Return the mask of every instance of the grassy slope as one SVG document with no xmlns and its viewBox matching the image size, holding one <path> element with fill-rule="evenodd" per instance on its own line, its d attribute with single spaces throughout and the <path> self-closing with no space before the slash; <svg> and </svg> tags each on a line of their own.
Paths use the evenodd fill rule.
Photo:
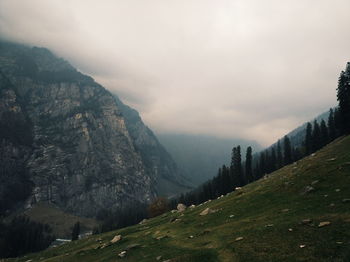
<svg viewBox="0 0 350 262">
<path fill-rule="evenodd" d="M 138 225 L 92 237 L 79 241 L 9 261 L 26 261 L 30 259 L 34 261 L 118 261 L 118 253 L 126 249 L 128 245 L 137 243 L 142 246 L 127 251 L 127 256 L 120 261 L 156 261 L 156 257 L 162 255 L 161 261 L 169 259 L 173 261 L 288 261 L 350 261 L 350 203 L 343 203 L 343 199 L 350 198 L 350 137 L 339 139 L 317 153 L 289 166 L 275 172 L 267 178 L 260 180 L 222 198 L 184 212 L 185 215 L 168 213 L 150 220 L 145 225 Z M 102 249 L 94 249 L 100 246 L 98 239 L 102 238 L 102 243 L 107 243 L 117 234 L 121 234 L 124 238 L 119 242 Z M 316 179 L 320 181 L 313 185 L 316 191 L 303 195 L 299 193 Z M 207 207 L 222 210 L 205 216 L 199 216 L 200 212 Z M 330 221 L 331 225 L 319 228 L 318 224 L 322 221 Z M 302 220 L 309 218 L 313 221 L 310 225 L 300 224 Z M 170 223 L 172 217 L 180 217 L 180 221 Z M 236 241 L 236 237 L 243 237 L 243 240 Z M 169 236 L 159 240 L 158 236 Z M 304 249 L 299 247 L 306 244 Z M 290 227 L 293 231 L 289 232 Z"/>
</svg>

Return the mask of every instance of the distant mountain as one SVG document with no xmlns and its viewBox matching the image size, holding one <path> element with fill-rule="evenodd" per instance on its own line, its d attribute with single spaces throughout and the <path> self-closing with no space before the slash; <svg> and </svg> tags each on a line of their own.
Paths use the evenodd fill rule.
<svg viewBox="0 0 350 262">
<path fill-rule="evenodd" d="M 245 150 L 247 146 L 252 146 L 254 151 L 259 151 L 263 148 L 256 142 L 239 139 L 225 139 L 209 136 L 177 134 L 156 134 L 159 140 L 171 155 L 181 170 L 188 179 L 192 181 L 194 185 L 198 185 L 217 175 L 218 168 L 224 164 L 229 166 L 231 155 L 231 151 L 234 146 L 241 145 L 243 150 L 242 155 L 244 159 Z"/>
<path fill-rule="evenodd" d="M 306 133 L 307 122 L 305 122 L 305 123 L 288 133 L 287 135 L 290 139 L 291 143 L 293 147 L 302 147 L 305 139 Z M 325 120 L 326 122 L 327 123 L 329 115 L 329 111 L 327 111 L 323 113 L 314 118 L 314 119 L 308 121 L 312 124 L 316 119 L 319 124 L 320 124 L 322 120 Z"/>
<path fill-rule="evenodd" d="M 126 107 L 108 91 L 90 77 L 79 72 L 67 62 L 55 56 L 45 48 L 29 47 L 10 43 L 0 42 L 0 200 L 0 214 L 25 202 L 28 207 L 38 202 L 52 203 L 64 210 L 80 215 L 93 216 L 101 209 L 116 209 L 136 202 L 147 203 L 160 194 L 173 194 L 186 188 L 181 184 L 184 180 L 179 174 L 176 166 L 168 153 L 161 146 L 150 130 L 144 126 L 136 111 Z"/>
</svg>

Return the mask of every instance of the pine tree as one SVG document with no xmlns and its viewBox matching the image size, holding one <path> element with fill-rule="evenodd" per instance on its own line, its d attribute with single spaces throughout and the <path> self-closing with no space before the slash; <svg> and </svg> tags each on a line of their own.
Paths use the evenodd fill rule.
<svg viewBox="0 0 350 262">
<path fill-rule="evenodd" d="M 276 162 L 277 160 L 275 147 L 272 147 L 271 151 L 270 164 L 271 168 L 271 172 L 275 171 L 276 169 Z"/>
<path fill-rule="evenodd" d="M 260 153 L 259 164 L 259 178 L 264 176 L 266 173 L 266 164 L 265 153 L 263 152 Z"/>
<path fill-rule="evenodd" d="M 334 111 L 334 120 L 336 132 L 336 138 L 342 135 L 342 125 L 341 116 L 339 108 L 336 108 Z"/>
<path fill-rule="evenodd" d="M 349 134 L 350 132 L 350 62 L 348 62 L 347 65 L 346 70 L 341 72 L 338 83 L 337 94 L 337 99 L 339 103 L 339 108 L 341 120 L 341 128 L 342 134 Z"/>
<path fill-rule="evenodd" d="M 234 151 L 233 160 L 233 170 L 234 176 L 236 176 L 238 181 L 238 185 L 241 186 L 242 186 L 245 184 L 245 180 L 243 176 L 242 164 L 241 157 L 241 147 L 239 146 L 238 145 Z"/>
<path fill-rule="evenodd" d="M 336 131 L 334 115 L 334 113 L 332 107 L 329 111 L 328 124 L 329 137 L 329 141 L 333 141 L 336 137 Z"/>
<path fill-rule="evenodd" d="M 318 120 L 315 120 L 313 125 L 312 142 L 312 146 L 313 152 L 317 151 L 318 150 L 322 147 L 321 133 L 319 125 L 317 121 Z"/>
<path fill-rule="evenodd" d="M 297 161 L 301 159 L 303 156 L 302 152 L 301 152 L 300 148 L 296 147 L 294 147 L 292 151 L 293 161 Z"/>
<path fill-rule="evenodd" d="M 307 124 L 305 140 L 304 142 L 305 148 L 305 154 L 308 155 L 312 153 L 312 147 L 313 149 L 312 142 L 312 127 L 311 123 L 308 122 Z"/>
<path fill-rule="evenodd" d="M 233 187 L 230 175 L 230 170 L 224 165 L 223 164 L 222 171 L 222 177 L 224 186 L 223 187 L 223 192 L 220 194 L 226 194 L 232 191 L 232 187 Z"/>
<path fill-rule="evenodd" d="M 245 173 L 247 182 L 249 183 L 253 182 L 253 178 L 252 163 L 252 148 L 250 145 L 247 149 L 246 153 L 245 168 Z"/>
<path fill-rule="evenodd" d="M 322 120 L 321 122 L 320 129 L 321 135 L 321 139 L 322 143 L 321 141 L 322 146 L 324 146 L 329 143 L 329 138 L 328 129 L 326 124 L 324 120 Z"/>
<path fill-rule="evenodd" d="M 78 240 L 80 232 L 80 223 L 79 221 L 75 223 L 72 230 L 72 241 L 77 240 Z"/>
<path fill-rule="evenodd" d="M 292 150 L 290 140 L 288 136 L 285 136 L 284 139 L 284 165 L 288 165 L 288 164 L 292 163 Z"/>
<path fill-rule="evenodd" d="M 235 146 L 232 150 L 231 157 L 230 171 L 230 175 L 232 183 L 233 188 L 239 186 L 239 181 L 235 168 L 235 162 L 236 160 L 237 150 Z"/>
<path fill-rule="evenodd" d="M 280 140 L 278 140 L 277 145 L 277 169 L 281 168 L 283 165 L 283 157 L 282 153 L 281 144 Z"/>
<path fill-rule="evenodd" d="M 266 168 L 266 173 L 268 174 L 272 172 L 272 164 L 271 157 L 269 153 L 269 150 L 265 150 L 265 154 Z"/>
<path fill-rule="evenodd" d="M 217 195 L 221 195 L 223 192 L 225 187 L 224 183 L 223 172 L 223 168 L 225 168 L 225 167 L 224 165 L 222 169 L 221 167 L 218 171 L 218 173 L 215 180 L 216 184 L 215 189 L 216 187 L 217 193 Z"/>
</svg>

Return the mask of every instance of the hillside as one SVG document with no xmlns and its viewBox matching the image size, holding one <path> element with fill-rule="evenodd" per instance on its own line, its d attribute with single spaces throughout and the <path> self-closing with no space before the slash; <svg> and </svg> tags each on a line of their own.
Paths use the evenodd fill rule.
<svg viewBox="0 0 350 262">
<path fill-rule="evenodd" d="M 183 213 L 171 212 L 150 220 L 145 223 L 116 231 L 90 237 L 86 239 L 16 259 L 10 259 L 5 261 L 118 261 L 118 254 L 126 250 L 126 254 L 122 261 L 217 261 L 349 261 L 350 255 L 350 192 L 348 186 L 350 182 L 350 136 L 337 140 L 315 154 L 283 168 L 260 180 L 246 186 L 241 189 L 219 199 L 188 210 Z M 109 243 L 116 234 L 121 234 L 122 240 L 113 244 Z M 202 216 L 198 215 L 207 208 L 215 212 Z"/>
</svg>

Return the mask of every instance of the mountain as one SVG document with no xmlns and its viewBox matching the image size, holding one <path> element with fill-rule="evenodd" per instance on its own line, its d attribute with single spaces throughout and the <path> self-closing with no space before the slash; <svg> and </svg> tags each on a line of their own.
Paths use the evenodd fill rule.
<svg viewBox="0 0 350 262">
<path fill-rule="evenodd" d="M 114 96 L 90 77 L 79 72 L 67 62 L 55 56 L 46 48 L 29 47 L 11 43 L 0 42 L 0 160 L 1 166 L 0 175 L 0 212 L 2 213 L 25 202 L 28 208 L 38 202 L 54 204 L 66 211 L 79 215 L 94 216 L 100 209 L 116 209 L 137 202 L 145 203 L 156 197 L 160 192 L 164 194 L 169 193 L 162 185 L 168 187 L 174 183 L 179 190 L 184 188 L 175 164 L 153 136 L 143 134 L 150 132 L 138 118 L 138 124 L 133 126 L 125 118 L 121 109 Z M 145 157 L 147 148 L 138 145 L 152 144 L 151 159 Z"/>
<path fill-rule="evenodd" d="M 176 164 L 172 157 L 158 140 L 154 134 L 143 122 L 138 112 L 134 109 L 126 105 L 115 95 L 115 99 L 125 119 L 126 126 L 134 143 L 135 146 L 138 150 L 148 171 L 158 177 L 157 182 L 158 194 L 160 195 L 171 196 L 190 189 L 191 183 L 180 173 Z"/>
<path fill-rule="evenodd" d="M 248 185 L 227 195 L 181 212 L 169 212 L 138 225 L 98 235 L 94 235 L 74 243 L 69 243 L 57 248 L 15 259 L 19 262 L 31 261 L 79 261 L 117 261 L 121 255 L 127 261 L 218 261 L 299 261 L 320 262 L 349 261 L 350 253 L 350 194 L 348 188 L 350 181 L 350 136 L 339 138 L 319 151 L 291 165 L 286 166 L 264 178 Z M 115 243 L 110 242 L 117 235 L 121 235 L 121 240 Z"/>
<path fill-rule="evenodd" d="M 217 175 L 217 171 L 223 164 L 230 165 L 231 153 L 233 146 L 241 145 L 242 149 L 242 156 L 244 160 L 246 147 L 252 146 L 254 151 L 259 151 L 263 148 L 256 142 L 239 139 L 225 139 L 208 136 L 177 134 L 156 134 L 161 143 L 172 156 L 186 177 L 193 182 L 193 184 L 198 185 Z"/>
</svg>

